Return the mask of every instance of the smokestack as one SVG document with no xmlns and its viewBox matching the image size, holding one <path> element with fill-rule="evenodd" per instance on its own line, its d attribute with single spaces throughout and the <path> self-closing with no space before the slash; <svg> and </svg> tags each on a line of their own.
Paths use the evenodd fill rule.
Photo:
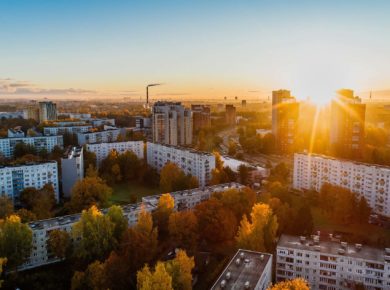
<svg viewBox="0 0 390 290">
<path fill-rule="evenodd" d="M 149 87 L 163 85 L 159 83 L 154 83 L 156 84 L 148 84 L 146 87 L 146 103 L 149 104 Z"/>
</svg>

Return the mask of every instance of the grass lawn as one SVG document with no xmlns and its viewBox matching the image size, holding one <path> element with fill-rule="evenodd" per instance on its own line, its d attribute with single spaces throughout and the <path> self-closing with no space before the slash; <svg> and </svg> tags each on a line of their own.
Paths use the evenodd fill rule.
<svg viewBox="0 0 390 290">
<path fill-rule="evenodd" d="M 112 204 L 125 204 L 131 202 L 131 196 L 136 194 L 137 198 L 137 202 L 141 201 L 142 197 L 150 195 L 159 194 L 161 190 L 157 187 L 152 187 L 146 186 L 137 182 L 120 183 L 113 186 L 113 193 L 110 199 Z"/>
</svg>

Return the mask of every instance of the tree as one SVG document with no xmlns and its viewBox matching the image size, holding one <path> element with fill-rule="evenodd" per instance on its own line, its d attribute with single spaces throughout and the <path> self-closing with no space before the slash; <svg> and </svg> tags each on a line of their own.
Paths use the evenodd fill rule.
<svg viewBox="0 0 390 290">
<path fill-rule="evenodd" d="M 71 244 L 71 238 L 69 234 L 65 231 L 63 230 L 56 229 L 49 232 L 49 237 L 47 241 L 47 246 L 50 252 L 54 254 L 57 257 L 63 259 L 68 255 Z"/>
<path fill-rule="evenodd" d="M 90 151 L 86 150 L 86 147 L 84 147 L 83 152 L 84 171 L 85 173 L 87 170 L 90 166 L 95 167 L 97 162 L 96 155 L 95 153 Z"/>
<path fill-rule="evenodd" d="M 13 205 L 13 201 L 8 197 L 4 195 L 0 197 L 0 219 L 3 219 L 7 217 L 12 214 L 14 210 Z"/>
<path fill-rule="evenodd" d="M 0 257 L 7 257 L 7 265 L 11 268 L 17 267 L 23 263 L 30 255 L 32 248 L 32 230 L 25 224 L 21 223 L 20 218 L 16 215 L 12 215 L 3 220 L 0 221 Z"/>
<path fill-rule="evenodd" d="M 168 226 L 170 238 L 175 247 L 180 248 L 186 249 L 189 253 L 194 253 L 198 242 L 199 237 L 198 230 L 198 221 L 196 216 L 193 211 L 184 211 L 176 212 L 172 213 L 169 218 L 169 226 Z"/>
<path fill-rule="evenodd" d="M 174 205 L 175 202 L 172 196 L 168 193 L 164 194 L 162 194 L 159 199 L 158 204 L 156 209 L 153 213 L 153 221 L 156 225 L 158 229 L 159 235 L 160 238 L 165 237 L 168 232 L 168 223 L 170 215 L 173 213 Z"/>
<path fill-rule="evenodd" d="M 93 205 L 91 208 L 82 212 L 80 220 L 72 226 L 72 232 L 73 238 L 77 241 L 74 252 L 76 257 L 88 261 L 97 260 L 105 258 L 117 244 L 114 234 L 115 225 L 110 218 L 104 215 Z"/>
<path fill-rule="evenodd" d="M 23 209 L 19 209 L 15 214 L 19 216 L 21 220 L 22 223 L 26 223 L 37 220 L 37 219 L 36 215 L 32 212 L 26 209 L 22 208 Z"/>
<path fill-rule="evenodd" d="M 188 257 L 185 251 L 179 250 L 176 255 L 175 259 L 166 262 L 166 269 L 172 278 L 172 283 L 173 289 L 182 290 L 192 290 L 192 271 L 195 265 L 194 258 L 192 257 Z"/>
<path fill-rule="evenodd" d="M 44 219 L 49 218 L 53 216 L 53 209 L 56 203 L 53 185 L 49 184 L 45 184 L 43 188 L 38 190 L 38 189 L 31 187 L 26 188 L 20 193 L 20 197 L 21 201 L 25 206 L 25 208 L 29 210 L 39 219 Z"/>
<path fill-rule="evenodd" d="M 70 201 L 69 206 L 72 212 L 79 212 L 84 209 L 91 207 L 93 204 L 100 208 L 107 207 L 108 205 L 108 200 L 112 193 L 112 189 L 106 185 L 106 184 L 101 178 L 97 177 L 85 177 L 84 179 L 77 181 L 72 190 L 71 200 Z"/>
<path fill-rule="evenodd" d="M 256 251 L 270 251 L 275 239 L 278 225 L 275 217 L 272 212 L 271 208 L 265 204 L 258 203 L 254 205 L 251 214 L 251 223 L 245 215 L 241 221 L 238 233 L 236 237 L 237 244 L 239 248 L 243 248 Z"/>
<path fill-rule="evenodd" d="M 312 233 L 314 228 L 313 219 L 311 212 L 311 210 L 307 203 L 304 203 L 302 207 L 298 210 L 297 215 L 295 222 L 296 226 L 297 225 L 295 233 L 297 235 L 308 235 Z"/>
<path fill-rule="evenodd" d="M 215 158 L 215 168 L 219 170 L 222 170 L 223 169 L 223 165 L 224 163 L 220 154 L 218 151 L 214 151 L 213 154 Z"/>
<path fill-rule="evenodd" d="M 98 261 L 96 261 L 87 266 L 86 272 L 82 272 L 76 271 L 73 276 L 71 283 L 71 290 L 80 290 L 89 289 L 94 290 L 109 289 L 110 285 L 107 283 L 107 279 L 105 273 L 105 264 Z"/>
<path fill-rule="evenodd" d="M 229 177 L 223 169 L 221 170 L 217 168 L 213 168 L 211 172 L 211 178 L 210 183 L 211 185 L 215 185 L 223 183 L 229 182 Z"/>
<path fill-rule="evenodd" d="M 286 164 L 282 162 L 278 164 L 277 164 L 271 171 L 269 179 L 271 181 L 278 181 L 283 184 L 287 184 L 290 172 L 290 171 Z"/>
<path fill-rule="evenodd" d="M 199 232 L 201 237 L 208 242 L 212 244 L 215 244 L 227 241 L 233 238 L 236 232 L 237 226 L 237 221 L 233 212 L 229 209 L 225 207 L 222 202 L 216 199 L 212 198 L 199 204 L 195 207 L 195 215 L 197 216 L 199 227 Z"/>
<path fill-rule="evenodd" d="M 121 174 L 121 170 L 119 164 L 119 159 L 118 161 L 119 156 L 118 152 L 116 150 L 112 150 L 105 159 L 102 160 L 99 170 L 100 176 L 109 184 L 115 184 L 115 182 L 120 181 L 122 177 Z"/>
<path fill-rule="evenodd" d="M 371 209 L 368 204 L 367 201 L 364 196 L 361 196 L 358 203 L 357 211 L 357 215 L 359 223 L 367 223 L 370 215 L 371 213 Z"/>
<path fill-rule="evenodd" d="M 237 151 L 237 147 L 236 143 L 232 140 L 229 140 L 228 149 L 228 155 L 233 156 L 235 155 Z"/>
<path fill-rule="evenodd" d="M 4 265 L 6 264 L 7 260 L 7 258 L 0 258 L 0 275 L 2 274 Z M 0 288 L 2 287 L 2 283 L 5 281 L 1 280 L 0 281 Z"/>
<path fill-rule="evenodd" d="M 179 168 L 176 164 L 171 162 L 167 162 L 160 172 L 160 189 L 164 192 L 170 192 L 182 190 L 192 188 L 196 186 L 197 187 L 199 183 L 196 178 L 190 175 L 186 175 L 183 170 Z"/>
<path fill-rule="evenodd" d="M 241 184 L 248 184 L 249 180 L 249 169 L 246 165 L 242 164 L 238 167 L 239 176 Z"/>
<path fill-rule="evenodd" d="M 131 151 L 127 151 L 118 156 L 118 161 L 123 177 L 123 179 L 129 181 L 134 180 L 138 177 L 139 171 L 142 165 L 141 162 L 135 154 L 135 153 Z"/>
<path fill-rule="evenodd" d="M 122 207 L 115 205 L 113 205 L 108 209 L 107 216 L 111 221 L 114 225 L 114 236 L 118 242 L 122 237 L 122 236 L 127 229 L 128 227 L 128 221 L 126 217 L 124 216 L 123 212 Z"/>
<path fill-rule="evenodd" d="M 301 278 L 295 278 L 297 279 L 283 281 L 276 284 L 269 288 L 269 290 L 310 290 L 308 283 L 305 280 Z"/>
<path fill-rule="evenodd" d="M 155 269 L 152 273 L 146 264 L 142 270 L 137 272 L 137 289 L 142 290 L 173 290 L 172 283 L 172 278 L 167 271 L 163 263 L 161 262 L 157 262 Z"/>
<path fill-rule="evenodd" d="M 19 158 L 29 154 L 34 155 L 38 154 L 37 153 L 35 148 L 33 145 L 27 144 L 23 142 L 19 142 L 21 143 L 17 143 L 14 148 L 14 156 L 15 158 Z"/>
</svg>

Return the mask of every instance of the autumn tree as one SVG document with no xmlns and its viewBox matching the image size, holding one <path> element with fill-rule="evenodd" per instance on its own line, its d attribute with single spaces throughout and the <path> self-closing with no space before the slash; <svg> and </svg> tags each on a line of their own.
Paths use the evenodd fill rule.
<svg viewBox="0 0 390 290">
<path fill-rule="evenodd" d="M 99 261 L 95 261 L 88 266 L 85 272 L 77 271 L 73 275 L 71 283 L 71 290 L 80 290 L 89 289 L 93 290 L 108 289 L 111 287 L 108 285 L 105 273 L 105 264 Z"/>
<path fill-rule="evenodd" d="M 216 199 L 212 198 L 199 204 L 195 207 L 195 215 L 197 216 L 199 228 L 200 237 L 210 243 L 215 244 L 227 241 L 233 238 L 236 232 L 237 226 L 237 221 L 233 212 L 229 209 L 224 206 L 222 202 Z"/>
<path fill-rule="evenodd" d="M 271 251 L 276 235 L 278 225 L 276 218 L 273 214 L 271 209 L 268 205 L 259 203 L 254 205 L 250 216 L 251 220 L 249 221 L 246 214 L 241 221 L 238 233 L 236 239 L 238 247 L 256 251 Z"/>
<path fill-rule="evenodd" d="M 305 280 L 301 278 L 295 278 L 297 279 L 283 281 L 275 284 L 276 285 L 271 286 L 268 290 L 310 290 L 309 286 L 306 280 Z"/>
<path fill-rule="evenodd" d="M 188 211 L 184 211 L 176 212 L 172 213 L 169 218 L 169 227 L 168 225 L 170 239 L 175 247 L 184 249 L 191 253 L 194 253 L 196 249 L 198 243 L 199 235 L 198 221 L 196 216 L 193 211 L 186 210 Z"/>
<path fill-rule="evenodd" d="M 192 290 L 192 271 L 195 265 L 194 258 L 192 257 L 188 257 L 184 250 L 180 250 L 176 253 L 176 257 L 172 260 L 166 262 L 166 269 L 172 278 L 172 283 L 173 289 L 178 290 Z"/>
<path fill-rule="evenodd" d="M 8 197 L 4 195 L 5 196 L 0 196 L 0 219 L 3 219 L 7 217 L 13 213 L 14 209 L 13 205 L 13 201 Z"/>
<path fill-rule="evenodd" d="M 51 253 L 52 253 L 57 257 L 63 259 L 69 254 L 69 250 L 71 246 L 71 238 L 69 234 L 66 231 L 58 229 L 56 229 L 49 232 L 49 236 L 47 242 L 47 247 Z"/>
<path fill-rule="evenodd" d="M 155 225 L 156 225 L 158 229 L 159 237 L 161 238 L 165 237 L 168 232 L 168 224 L 170 215 L 173 213 L 175 202 L 173 198 L 169 193 L 165 193 L 160 196 L 156 210 L 153 213 L 153 221 Z"/>
<path fill-rule="evenodd" d="M 99 173 L 102 178 L 109 184 L 115 184 L 115 182 L 118 182 L 122 180 L 122 175 L 118 160 L 119 156 L 118 152 L 115 150 L 113 150 L 109 152 L 108 156 L 104 159 L 102 161 L 99 168 Z"/>
<path fill-rule="evenodd" d="M 160 189 L 164 192 L 170 192 L 193 188 L 198 186 L 198 182 L 196 178 L 190 175 L 186 175 L 183 170 L 179 168 L 176 164 L 171 162 L 167 162 L 160 172 Z"/>
<path fill-rule="evenodd" d="M 7 258 L 0 258 L 0 277 L 3 271 L 3 268 L 7 262 Z M 5 281 L 1 280 L 0 281 L 0 288 L 2 287 L 2 283 Z"/>
<path fill-rule="evenodd" d="M 114 225 L 114 236 L 117 241 L 120 241 L 124 232 L 127 230 L 128 226 L 128 221 L 126 217 L 124 215 L 122 207 L 116 205 L 112 205 L 108 210 L 106 215 L 111 221 Z"/>
<path fill-rule="evenodd" d="M 30 210 L 35 215 L 37 219 L 44 219 L 49 218 L 53 216 L 53 210 L 56 203 L 54 188 L 51 184 L 45 184 L 42 189 L 37 189 L 32 187 L 26 188 L 20 193 L 20 197 L 21 201 L 25 206 L 26 209 Z"/>
<path fill-rule="evenodd" d="M 243 164 L 241 164 L 238 168 L 239 177 L 240 181 L 240 183 L 245 185 L 248 184 L 249 180 L 249 167 Z"/>
<path fill-rule="evenodd" d="M 17 212 L 14 213 L 20 217 L 22 223 L 26 223 L 37 220 L 37 218 L 35 214 L 31 211 L 28 210 L 24 208 L 22 208 L 17 211 Z"/>
<path fill-rule="evenodd" d="M 114 234 L 115 225 L 110 218 L 104 215 L 93 205 L 91 208 L 82 212 L 80 220 L 73 225 L 72 230 L 73 239 L 77 240 L 74 253 L 77 258 L 88 261 L 103 259 L 107 256 L 117 243 Z"/>
<path fill-rule="evenodd" d="M 89 151 L 84 148 L 83 153 L 84 171 L 85 172 L 86 172 L 88 168 L 92 166 L 92 167 L 96 167 L 96 161 L 97 163 L 96 154 L 93 152 Z"/>
<path fill-rule="evenodd" d="M 22 264 L 29 256 L 31 252 L 32 248 L 32 230 L 25 224 L 21 223 L 20 218 L 16 215 L 11 215 L 4 220 L 0 220 L 0 257 L 6 257 L 8 262 L 7 261 L 7 265 L 11 268 L 17 267 L 17 266 Z"/>
<path fill-rule="evenodd" d="M 141 165 L 142 167 L 141 161 L 134 152 L 130 151 L 126 151 L 118 156 L 118 164 L 119 164 L 122 175 L 123 180 L 129 181 L 137 179 L 140 171 Z"/>
<path fill-rule="evenodd" d="M 73 212 L 79 212 L 84 209 L 86 209 L 94 205 L 100 208 L 107 207 L 108 205 L 108 200 L 112 193 L 112 189 L 106 184 L 104 180 L 96 176 L 88 176 L 83 179 L 78 181 L 77 181 L 72 190 L 71 199 L 69 203 L 70 210 Z"/>
<path fill-rule="evenodd" d="M 173 290 L 172 283 L 172 278 L 166 269 L 162 262 L 157 262 L 156 266 L 154 271 L 150 271 L 150 269 L 146 264 L 143 269 L 137 272 L 137 289 L 142 290 Z"/>
</svg>

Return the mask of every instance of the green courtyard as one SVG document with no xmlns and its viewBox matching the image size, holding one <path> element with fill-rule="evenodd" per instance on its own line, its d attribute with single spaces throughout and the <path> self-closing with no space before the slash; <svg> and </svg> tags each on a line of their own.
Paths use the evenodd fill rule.
<svg viewBox="0 0 390 290">
<path fill-rule="evenodd" d="M 146 186 L 137 182 L 133 182 L 127 183 L 121 183 L 117 184 L 112 187 L 113 193 L 110 199 L 112 204 L 125 204 L 129 203 L 134 202 L 135 198 L 137 202 L 140 202 L 144 196 L 152 195 L 161 193 L 159 187 Z"/>
</svg>

